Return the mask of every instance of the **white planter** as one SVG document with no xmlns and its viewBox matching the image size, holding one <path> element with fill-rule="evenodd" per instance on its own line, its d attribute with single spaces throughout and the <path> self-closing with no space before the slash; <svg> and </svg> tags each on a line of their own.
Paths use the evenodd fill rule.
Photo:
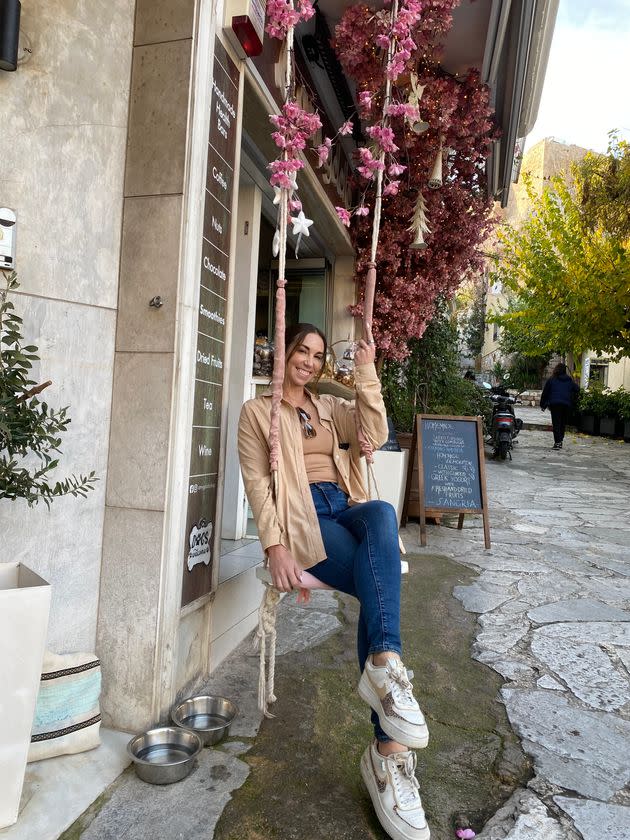
<svg viewBox="0 0 630 840">
<path fill-rule="evenodd" d="M 374 454 L 373 470 L 380 498 L 391 503 L 397 512 L 398 522 L 400 524 L 403 503 L 409 452 L 405 450 L 398 452 L 376 450 Z M 365 481 L 367 482 L 367 469 L 364 458 L 362 460 Z"/>
<path fill-rule="evenodd" d="M 51 592 L 50 585 L 35 573 L 20 563 L 0 563 L 0 829 L 14 824 L 17 820 L 38 691 L 47 632 Z"/>
</svg>

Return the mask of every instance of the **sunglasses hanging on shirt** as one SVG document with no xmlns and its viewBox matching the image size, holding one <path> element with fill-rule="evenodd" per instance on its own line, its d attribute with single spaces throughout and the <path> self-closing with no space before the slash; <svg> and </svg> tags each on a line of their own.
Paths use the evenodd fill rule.
<svg viewBox="0 0 630 840">
<path fill-rule="evenodd" d="M 315 427 L 310 423 L 311 417 L 302 407 L 295 407 L 303 430 L 304 435 L 307 439 L 316 437 L 317 433 Z"/>
</svg>

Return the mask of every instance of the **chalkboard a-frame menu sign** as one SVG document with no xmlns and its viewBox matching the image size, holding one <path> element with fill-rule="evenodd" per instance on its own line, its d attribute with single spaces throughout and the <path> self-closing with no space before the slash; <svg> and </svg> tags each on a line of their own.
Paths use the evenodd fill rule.
<svg viewBox="0 0 630 840">
<path fill-rule="evenodd" d="M 464 514 L 482 514 L 485 547 L 490 548 L 490 535 L 485 476 L 482 419 L 477 417 L 438 416 L 421 414 L 416 416 L 412 438 L 405 496 L 405 508 L 408 502 L 415 458 L 417 452 L 418 463 L 421 545 L 426 546 L 426 520 L 428 516 L 446 512 L 459 513 L 458 528 L 463 528 Z"/>
</svg>

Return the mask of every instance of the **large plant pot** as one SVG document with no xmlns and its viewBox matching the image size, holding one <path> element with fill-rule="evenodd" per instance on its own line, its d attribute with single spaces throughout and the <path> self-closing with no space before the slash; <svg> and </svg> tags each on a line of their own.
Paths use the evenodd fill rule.
<svg viewBox="0 0 630 840">
<path fill-rule="evenodd" d="M 400 524 L 407 471 L 407 466 L 409 453 L 407 449 L 399 452 L 392 451 L 376 450 L 374 456 L 373 469 L 380 499 L 391 503 L 397 512 L 398 523 Z M 364 479 L 367 487 L 367 467 L 363 458 Z"/>
<path fill-rule="evenodd" d="M 615 435 L 616 427 L 616 418 L 609 416 L 602 416 L 599 421 L 599 434 L 602 436 L 609 436 L 613 437 Z"/>
<path fill-rule="evenodd" d="M 599 435 L 599 418 L 592 414 L 582 413 L 580 420 L 580 430 L 584 433 L 594 435 Z"/>
<path fill-rule="evenodd" d="M 21 563 L 0 563 L 0 829 L 14 824 L 17 819 L 40 679 L 47 632 L 51 590 L 48 583 Z"/>
<path fill-rule="evenodd" d="M 412 472 L 409 500 L 407 510 L 407 517 L 420 517 L 419 484 L 418 459 L 416 450 Z M 406 451 L 408 456 L 411 448 L 413 435 L 412 433 L 397 432 L 397 436 L 398 442 L 402 450 Z M 404 486 L 403 488 L 403 498 L 404 496 Z"/>
<path fill-rule="evenodd" d="M 623 434 L 624 440 L 629 441 L 630 443 L 630 419 L 626 419 L 625 421 L 624 419 Z"/>
</svg>

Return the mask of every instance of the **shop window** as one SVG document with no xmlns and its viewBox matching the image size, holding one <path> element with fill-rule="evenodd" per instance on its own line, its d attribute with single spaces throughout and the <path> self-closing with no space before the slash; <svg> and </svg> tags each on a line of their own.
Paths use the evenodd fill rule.
<svg viewBox="0 0 630 840">
<path fill-rule="evenodd" d="M 329 289 L 327 265 L 324 259 L 306 259 L 302 260 L 287 261 L 286 276 L 286 311 L 285 322 L 287 327 L 300 322 L 311 322 L 326 332 L 327 327 L 329 303 Z M 256 340 L 259 347 L 265 342 L 272 341 L 275 325 L 275 292 L 278 270 L 276 261 L 267 269 L 261 269 L 258 275 L 255 324 Z M 267 372 L 258 366 L 253 374 L 266 376 Z"/>
<path fill-rule="evenodd" d="M 591 360 L 589 379 L 590 383 L 598 383 L 605 387 L 608 385 L 608 363 L 595 363 Z"/>
</svg>

